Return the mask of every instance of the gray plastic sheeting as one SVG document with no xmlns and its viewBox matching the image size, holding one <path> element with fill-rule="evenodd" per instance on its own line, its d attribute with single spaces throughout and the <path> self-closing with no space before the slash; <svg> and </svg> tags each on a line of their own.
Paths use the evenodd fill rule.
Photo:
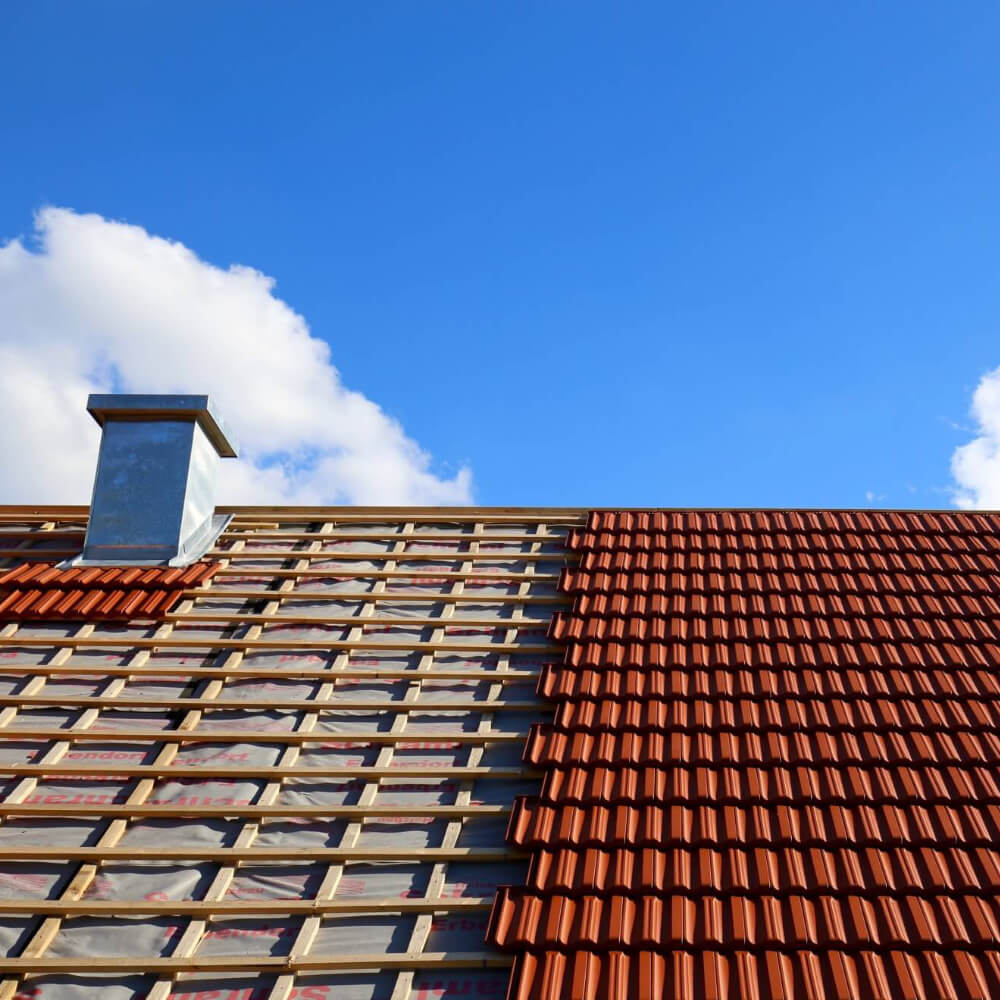
<svg viewBox="0 0 1000 1000">
<path fill-rule="evenodd" d="M 155 980 L 128 972 L 143 956 L 170 955 L 191 917 L 67 918 L 46 953 L 52 957 L 122 956 L 122 974 L 111 977 L 31 977 L 17 996 L 51 1000 L 139 1000 Z M 284 747 L 251 742 L 185 745 L 176 759 L 177 778 L 158 781 L 149 803 L 199 805 L 253 803 L 266 784 L 253 778 L 253 768 L 275 766 Z M 358 781 L 298 778 L 285 782 L 277 802 L 290 805 L 337 805 L 354 803 L 364 786 L 362 766 L 374 763 L 381 748 L 344 744 L 336 737 L 388 730 L 393 716 L 375 713 L 325 711 L 316 726 L 316 742 L 304 746 L 296 766 L 358 766 Z M 353 573 L 354 579 L 303 578 L 295 592 L 316 597 L 283 605 L 290 613 L 325 617 L 357 614 L 363 604 L 336 596 L 366 590 L 392 545 L 361 540 L 330 543 L 330 559 L 312 560 L 311 568 Z M 201 899 L 220 866 L 208 863 L 114 864 L 102 868 L 88 895 L 91 899 Z M 398 561 L 414 577 L 393 583 L 392 592 L 424 595 L 426 602 L 380 600 L 379 615 L 400 619 L 390 637 L 416 642 L 429 640 L 432 627 L 406 624 L 408 619 L 436 615 L 451 585 L 428 579 L 437 571 L 461 568 L 451 542 L 412 544 L 410 551 L 441 552 L 441 561 Z M 407 946 L 416 917 L 374 913 L 327 917 L 310 951 L 315 954 L 399 952 Z M 222 695 L 227 700 L 309 698 L 321 682 L 281 677 L 284 669 L 330 667 L 340 651 L 258 651 L 247 654 L 241 666 L 273 669 L 273 677 L 229 680 Z M 110 731 L 106 742 L 77 742 L 63 763 L 151 763 L 156 750 L 114 740 L 114 729 L 149 728 L 150 734 L 175 727 L 179 715 L 150 708 L 103 709 L 98 728 Z M 304 917 L 211 921 L 198 955 L 279 955 L 288 953 Z M 314 897 L 327 870 L 326 864 L 251 864 L 240 866 L 225 898 L 247 900 Z M 242 819 L 142 819 L 130 823 L 120 846 L 230 845 L 245 825 Z M 406 898 L 424 894 L 432 865 L 355 863 L 346 867 L 335 898 Z M 465 764 L 469 745 L 421 745 L 420 731 L 471 731 L 479 725 L 481 714 L 466 712 L 423 714 L 416 712 L 406 727 L 414 742 L 395 750 L 393 765 L 433 768 Z M 107 823 L 101 820 L 20 818 L 0 823 L 1 845 L 94 845 Z M 298 1000 L 389 1000 L 397 974 L 361 972 L 298 977 L 293 995 Z M 440 969 L 415 973 L 412 998 L 503 998 L 508 972 Z M 0 870 L 0 894 L 10 899 L 57 898 L 74 875 L 75 864 L 4 865 Z M 402 818 L 365 822 L 357 847 L 422 847 L 440 845 L 448 820 Z M 273 980 L 266 976 L 205 977 L 179 976 L 169 995 L 175 1000 L 264 1000 Z M 135 782 L 84 778 L 42 780 L 25 801 L 68 804 L 123 801 Z M 504 641 L 511 604 L 459 603 L 445 633 L 449 643 Z M 254 846 L 338 846 L 347 821 L 263 820 Z M 448 864 L 443 897 L 489 896 L 499 884 L 523 882 L 522 864 Z M 487 912 L 435 914 L 426 950 L 480 951 L 483 945 Z M 456 780 L 385 779 L 375 805 L 433 805 L 453 803 L 461 785 Z M 296 728 L 302 713 L 277 709 L 268 712 L 231 710 L 205 713 L 197 732 Z M 255 561 L 249 545 L 238 576 L 219 577 L 197 610 L 240 611 L 243 599 L 225 597 L 225 589 L 265 585 L 276 562 Z M 367 631 L 349 659 L 352 669 L 415 669 L 423 654 L 363 649 L 366 642 L 386 640 L 385 629 Z M 489 681 L 426 680 L 415 705 L 486 698 Z M 374 680 L 340 681 L 331 700 L 399 701 L 407 681 Z M 122 697 L 190 697 L 197 693 L 182 672 L 173 678 L 134 679 Z M 484 780 L 472 784 L 472 802 L 509 805 L 515 795 L 537 792 L 535 782 Z M 459 842 L 463 846 L 503 846 L 507 817 L 466 819 Z M 80 712 L 69 707 L 19 711 L 10 728 L 70 726 Z M 268 628 L 269 637 L 344 640 L 349 628 L 293 623 Z M 99 694 L 107 682 L 97 677 L 50 678 L 43 692 L 73 698 Z M 497 654 L 453 651 L 435 655 L 434 670 L 494 666 Z M 28 919 L 0 921 L 0 948 L 16 955 L 38 922 Z M 73 652 L 69 664 L 119 666 L 130 660 L 121 650 L 90 648 Z M 45 753 L 44 743 L 0 741 L 0 760 L 23 763 Z M 523 572 L 516 544 L 496 547 L 497 562 L 476 564 L 481 570 Z M 187 668 L 206 664 L 196 652 L 170 650 L 153 655 L 150 664 Z M 524 732 L 538 716 L 500 711 L 491 717 L 494 731 Z M 467 584 L 464 593 L 488 598 L 517 593 L 517 583 L 500 580 Z M 247 778 L 228 782 L 198 778 L 198 767 L 230 764 L 246 770 Z M 487 747 L 482 764 L 519 764 L 520 743 Z M 43 663 L 53 651 L 24 647 L 3 652 L 19 662 Z M 534 697 L 534 683 L 504 685 L 502 698 L 524 702 Z M 66 635 L 72 630 L 36 624 L 22 629 L 21 635 Z M 509 660 L 511 668 L 538 669 L 540 659 L 515 653 Z M 146 635 L 146 629 L 102 626 L 94 635 Z M 0 693 L 16 693 L 25 680 L 0 675 Z M 464 627 L 462 618 L 497 618 L 497 628 Z M 544 643 L 545 631 L 520 630 L 519 642 Z M 371 552 L 374 560 L 336 561 L 340 552 Z M 539 580 L 531 594 L 554 596 L 553 583 Z M 455 532 L 454 525 L 418 525 L 419 532 Z M 527 617 L 547 617 L 549 606 L 526 605 Z M 223 635 L 219 627 L 196 629 L 205 638 Z M 394 529 L 396 525 L 368 525 L 363 530 Z M 4 794 L 19 784 L 12 778 L 3 784 Z M 268 539 L 268 551 L 282 546 Z"/>
</svg>

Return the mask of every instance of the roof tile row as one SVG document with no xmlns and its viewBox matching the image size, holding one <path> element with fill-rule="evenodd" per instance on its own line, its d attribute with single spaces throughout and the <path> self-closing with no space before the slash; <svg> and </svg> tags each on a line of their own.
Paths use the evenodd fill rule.
<svg viewBox="0 0 1000 1000">
<path fill-rule="evenodd" d="M 695 952 L 660 949 L 634 952 L 549 951 L 519 955 L 512 972 L 509 1000 L 592 1000 L 596 998 L 628 998 L 632 1000 L 879 1000 L 990 1000 L 1000 995 L 1000 953 L 992 949 L 982 953 L 890 950 L 798 952 L 735 950 L 728 953 L 698 948 Z"/>
<path fill-rule="evenodd" d="M 539 950 L 617 950 L 698 947 L 719 948 L 779 948 L 866 949 L 874 947 L 978 950 L 1000 942 L 1000 903 L 994 898 L 970 895 L 924 897 L 917 893 L 901 896 L 767 895 L 693 896 L 679 894 L 635 897 L 624 895 L 572 897 L 506 889 L 500 891 L 491 915 L 499 948 Z"/>
<path fill-rule="evenodd" d="M 738 529 L 697 531 L 683 530 L 655 530 L 630 533 L 623 538 L 621 533 L 573 529 L 569 539 L 570 546 L 590 554 L 606 553 L 656 556 L 664 553 L 687 552 L 763 553 L 830 552 L 867 552 L 881 554 L 901 552 L 924 553 L 953 553 L 1000 552 L 1000 536 L 994 531 L 926 531 L 903 533 L 893 530 L 841 530 L 819 529 L 788 531 L 763 531 L 746 528 Z"/>
<path fill-rule="evenodd" d="M 639 616 L 600 618 L 589 615 L 585 618 L 557 613 L 552 620 L 548 636 L 557 641 L 611 641 L 644 643 L 677 641 L 700 642 L 898 642 L 971 643 L 996 642 L 1000 637 L 995 617 L 978 619 L 903 617 L 860 617 L 844 615 L 836 617 L 806 616 L 786 617 L 775 614 L 748 616 Z"/>
<path fill-rule="evenodd" d="M 545 848 L 534 851 L 525 884 L 529 890 L 547 894 L 576 895 L 624 893 L 637 898 L 651 894 L 787 894 L 848 893 L 857 895 L 922 893 L 951 895 L 976 894 L 995 896 L 1000 890 L 1000 850 L 992 846 L 963 846 L 941 844 L 916 848 L 883 846 L 837 848 L 772 846 L 751 848 L 740 845 L 730 847 L 618 848 Z"/>
<path fill-rule="evenodd" d="M 898 694 L 891 697 L 837 697 L 793 696 L 752 698 L 683 698 L 678 696 L 671 700 L 613 700 L 581 699 L 560 703 L 554 717 L 553 727 L 570 731 L 625 730 L 728 729 L 765 731 L 798 729 L 847 730 L 903 728 L 926 730 L 939 727 L 954 729 L 1000 729 L 1000 699 L 987 697 L 945 698 L 914 698 Z"/>
<path fill-rule="evenodd" d="M 534 798 L 517 798 L 512 811 L 507 834 L 508 842 L 520 848 L 641 846 L 772 845 L 896 844 L 909 847 L 947 843 L 991 845 L 1000 841 L 1000 805 L 978 802 L 959 804 L 931 803 L 845 805 L 829 802 L 818 805 L 721 805 L 704 803 L 587 805 L 549 804 Z"/>
<path fill-rule="evenodd" d="M 629 765 L 616 766 L 552 768 L 546 771 L 540 801 L 581 804 L 629 802 L 637 804 L 682 801 L 726 803 L 777 802 L 799 803 L 826 802 L 854 803 L 907 802 L 919 803 L 1000 800 L 1000 776 L 989 766 L 892 765 L 879 761 L 867 766 L 728 766 L 714 767 L 677 764 L 637 767 Z"/>
<path fill-rule="evenodd" d="M 594 667 L 664 669 L 678 667 L 691 669 L 748 667 L 765 669 L 790 667 L 802 669 L 880 667 L 939 667 L 947 669 L 969 669 L 991 667 L 1000 662 L 1000 644 L 987 642 L 951 643 L 914 639 L 908 642 L 843 640 L 826 642 L 790 640 L 772 642 L 743 640 L 619 642 L 613 640 L 571 643 L 566 665 L 570 667 Z"/>
<path fill-rule="evenodd" d="M 893 552 L 852 550 L 823 552 L 782 550 L 755 552 L 713 550 L 709 551 L 672 549 L 653 552 L 604 551 L 588 553 L 581 557 L 574 574 L 621 574 L 724 573 L 759 574 L 793 572 L 798 573 L 917 573 L 922 574 L 993 573 L 998 552 L 923 553 L 912 551 Z"/>
<path fill-rule="evenodd" d="M 722 572 L 590 572 L 577 569 L 566 569 L 561 572 L 559 586 L 564 593 L 586 595 L 592 598 L 597 595 L 644 595 L 648 598 L 677 595 L 779 594 L 842 595 L 934 597 L 938 598 L 972 596 L 980 598 L 1000 592 L 1000 572 L 985 573 L 883 572 L 878 571 L 860 572 Z"/>
<path fill-rule="evenodd" d="M 588 621 L 592 618 L 672 617 L 773 615 L 784 617 L 798 615 L 828 617 L 847 616 L 873 617 L 912 616 L 928 618 L 941 617 L 953 619 L 957 616 L 994 619 L 1000 614 L 1000 602 L 990 594 L 949 594 L 939 597 L 929 594 L 904 593 L 900 594 L 850 593 L 840 594 L 727 591 L 707 593 L 681 592 L 667 594 L 647 593 L 581 593 L 575 600 L 574 616 Z"/>
<path fill-rule="evenodd" d="M 1000 696 L 1000 672 L 985 669 L 925 670 L 916 669 L 894 670 L 884 667 L 830 671 L 807 669 L 725 669 L 662 669 L 568 668 L 564 665 L 546 664 L 541 671 L 539 690 L 544 697 L 560 700 L 591 699 L 628 700 L 650 698 L 667 699 L 693 697 L 837 697 L 901 697 L 914 696 L 973 698 Z"/>
<path fill-rule="evenodd" d="M 217 563 L 201 562 L 185 568 L 155 567 L 73 567 L 64 569 L 50 563 L 27 562 L 0 573 L 0 620 L 118 620 L 156 617 L 169 611 L 181 597 L 185 589 L 205 583 L 216 572 Z"/>
<path fill-rule="evenodd" d="M 935 534 L 1000 535 L 1000 523 L 994 514 L 951 511 L 793 510 L 705 510 L 637 511 L 598 510 L 590 512 L 586 528 L 574 529 L 568 545 L 577 551 L 597 546 L 588 536 L 600 532 L 612 533 L 614 546 L 628 546 L 635 538 L 651 532 L 681 532 L 690 536 L 723 532 L 747 531 L 776 537 L 789 532 L 818 531 L 847 535 L 864 532 L 879 531 L 919 538 Z"/>
<path fill-rule="evenodd" d="M 1000 757 L 1000 735 L 992 732 L 900 731 L 880 731 L 873 729 L 858 731 L 737 731 L 701 730 L 665 732 L 560 732 L 548 726 L 533 726 L 525 748 L 524 760 L 536 767 L 592 766 L 661 766 L 675 763 L 720 765 L 733 764 L 764 766 L 776 764 L 805 765 L 831 764 L 844 766 L 857 763 L 949 765 L 980 764 L 995 768 Z"/>
</svg>

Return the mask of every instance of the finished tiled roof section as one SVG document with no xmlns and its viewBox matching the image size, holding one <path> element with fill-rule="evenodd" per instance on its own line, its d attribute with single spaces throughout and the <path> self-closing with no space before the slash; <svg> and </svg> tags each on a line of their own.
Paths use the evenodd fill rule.
<svg viewBox="0 0 1000 1000">
<path fill-rule="evenodd" d="M 488 932 L 493 944 L 517 954 L 509 1000 L 618 997 L 735 1000 L 960 1000 L 1000 995 L 1000 514 L 805 512 L 594 513 L 568 540 L 580 563 L 564 570 L 560 587 L 574 598 L 571 611 L 554 616 L 550 635 L 567 643 L 564 660 L 543 670 L 538 693 L 558 702 L 553 724 L 533 726 L 524 759 L 545 773 L 541 795 L 516 801 L 507 841 L 532 857 L 525 886 L 500 890 Z"/>
<path fill-rule="evenodd" d="M 204 561 L 184 568 L 154 567 L 114 567 L 60 568 L 48 562 L 28 562 L 0 572 L 0 621 L 41 620 L 123 620 L 155 618 L 170 611 L 183 595 L 185 589 L 199 586 L 211 578 L 219 565 L 215 562 Z"/>
</svg>

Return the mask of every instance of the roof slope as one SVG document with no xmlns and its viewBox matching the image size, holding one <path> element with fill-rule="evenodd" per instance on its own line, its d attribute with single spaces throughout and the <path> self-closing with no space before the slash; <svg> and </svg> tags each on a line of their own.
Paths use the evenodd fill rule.
<svg viewBox="0 0 1000 1000">
<path fill-rule="evenodd" d="M 499 892 L 487 936 L 500 947 L 518 953 L 508 996 L 514 1000 L 601 996 L 837 1000 L 1000 996 L 1000 620 L 1000 515 L 914 513 L 594 513 L 567 541 L 581 562 L 563 573 L 561 589 L 575 598 L 571 612 L 554 616 L 551 635 L 567 643 L 563 662 L 544 669 L 538 693 L 558 703 L 553 724 L 532 727 L 524 760 L 546 771 L 541 795 L 516 802 L 507 841 L 532 853 L 526 885 Z"/>
</svg>

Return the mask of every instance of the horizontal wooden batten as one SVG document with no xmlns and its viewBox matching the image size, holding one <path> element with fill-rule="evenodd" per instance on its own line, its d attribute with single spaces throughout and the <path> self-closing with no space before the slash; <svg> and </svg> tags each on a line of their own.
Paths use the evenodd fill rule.
<svg viewBox="0 0 1000 1000">
<path fill-rule="evenodd" d="M 71 708 L 113 708 L 124 712 L 132 708 L 152 708 L 167 712 L 179 709 L 203 711 L 280 711 L 330 714 L 340 712 L 449 713 L 476 714 L 503 711 L 551 713 L 555 706 L 533 701 L 474 700 L 455 702 L 425 701 L 359 701 L 260 699 L 226 699 L 126 697 L 99 697 L 55 695 L 15 695 L 0 695 L 0 706 L 13 706 L 26 708 L 60 706 Z"/>
<path fill-rule="evenodd" d="M 322 744 L 384 744 L 467 743 L 481 745 L 502 742 L 518 742 L 527 739 L 527 732 L 461 732 L 452 734 L 404 732 L 338 733 L 315 730 L 305 732 L 277 730 L 216 731 L 208 730 L 175 730 L 153 731 L 139 729 L 119 730 L 29 728 L 19 729 L 5 728 L 0 730 L 0 741 L 18 742 L 44 740 L 106 742 L 184 743 L 195 742 L 199 743 Z"/>
<path fill-rule="evenodd" d="M 461 581 L 468 583 L 498 581 L 523 582 L 557 582 L 560 574 L 550 574 L 502 570 L 496 571 L 455 571 L 431 569 L 412 569 L 378 570 L 363 568 L 352 570 L 348 568 L 270 568 L 266 569 L 247 566 L 241 561 L 240 565 L 231 563 L 218 569 L 212 580 L 228 577 L 277 578 L 364 579 L 402 579 L 406 580 Z M 398 561 L 388 558 L 382 561 Z"/>
<path fill-rule="evenodd" d="M 98 667 L 67 664 L 25 664 L 7 663 L 0 665 L 0 674 L 15 674 L 19 677 L 42 676 L 81 677 L 137 677 L 183 678 L 195 682 L 207 679 L 220 679 L 321 680 L 329 682 L 345 679 L 392 680 L 400 679 L 413 681 L 436 680 L 479 680 L 500 683 L 524 682 L 539 677 L 538 671 L 526 670 L 491 670 L 464 668 L 441 670 L 400 669 L 396 670 L 377 668 L 371 670 L 347 669 L 248 668 L 202 667 L 189 668 L 177 666 Z"/>
<path fill-rule="evenodd" d="M 510 533 L 484 532 L 478 535 L 471 532 L 424 532 L 416 530 L 411 533 L 397 531 L 337 531 L 321 532 L 244 529 L 241 525 L 235 528 L 230 527 L 219 537 L 222 543 L 238 541 L 249 542 L 258 540 L 271 541 L 307 541 L 314 542 L 341 541 L 378 541 L 416 543 L 446 543 L 479 542 L 482 548 L 498 542 L 532 544 L 540 542 L 563 543 L 567 535 L 556 533 Z M 63 533 L 71 536 L 72 532 L 46 532 L 45 537 L 61 537 Z M 230 549 L 217 549 L 220 554 L 234 555 Z M 28 533 L 22 537 L 34 539 L 38 537 L 37 533 Z M 238 550 L 243 554 L 252 554 L 252 549 Z M 75 533 L 82 536 L 83 531 Z"/>
<path fill-rule="evenodd" d="M 355 848 L 321 847 L 223 847 L 210 845 L 172 848 L 86 846 L 48 846 L 17 847 L 0 844 L 0 860 L 14 862 L 55 862 L 78 861 L 93 863 L 120 861 L 145 862 L 180 861 L 212 861 L 224 863 L 267 864 L 278 862 L 366 863 L 375 861 L 416 864 L 424 862 L 505 862 L 527 858 L 527 852 L 501 847 L 411 847 L 399 848 L 371 847 Z"/>
<path fill-rule="evenodd" d="M 254 637 L 236 638 L 197 638 L 105 636 L 15 637 L 0 637 L 0 647 L 39 648 L 104 648 L 121 647 L 135 649 L 184 649 L 284 651 L 315 650 L 396 651 L 404 650 L 424 652 L 485 652 L 535 654 L 548 654 L 562 651 L 565 647 L 554 644 L 521 644 L 514 642 L 470 643 L 423 641 L 356 641 L 327 639 L 305 640 L 285 640 Z"/>
<path fill-rule="evenodd" d="M 20 975 L 54 974 L 89 975 L 100 973 L 136 973 L 169 975 L 190 972 L 218 973 L 229 972 L 295 973 L 299 974 L 351 970 L 388 970 L 437 968 L 490 969 L 510 967 L 514 957 L 497 952 L 428 952 L 325 955 L 308 953 L 300 956 L 242 955 L 193 955 L 188 957 L 106 956 L 83 956 L 72 958 L 28 957 L 18 958 L 0 958 L 0 973 Z"/>
<path fill-rule="evenodd" d="M 522 562 L 526 563 L 555 562 L 574 564 L 579 561 L 563 552 L 502 552 L 495 550 L 483 552 L 449 551 L 435 552 L 393 552 L 389 550 L 370 552 L 328 549 L 315 551 L 301 550 L 249 550 L 244 548 L 234 552 L 226 549 L 214 550 L 208 554 L 216 558 L 233 558 L 240 564 L 261 560 L 276 560 L 348 562 L 362 561 L 377 562 L 429 562 L 452 563 L 477 562 L 509 563 Z M 489 539 L 467 536 L 467 541 L 480 544 Z M 411 541 L 406 536 L 390 536 L 395 541 Z M 532 536 L 525 536 L 523 543 L 530 544 L 534 541 Z M 314 539 L 324 540 L 326 536 L 315 535 Z M 20 550 L 19 554 L 31 550 Z"/>
<path fill-rule="evenodd" d="M 490 910 L 494 897 L 379 898 L 228 900 L 150 900 L 146 899 L 94 900 L 0 900 L 0 914 L 39 916 L 57 915 L 68 916 L 97 916 L 174 915 L 197 916 L 209 919 L 239 918 L 260 915 L 351 914 L 390 912 L 402 913 L 471 912 Z"/>
<path fill-rule="evenodd" d="M 439 627 L 445 629 L 445 634 L 463 629 L 480 628 L 499 632 L 509 630 L 543 630 L 549 627 L 550 618 L 444 618 L 437 616 L 392 617 L 326 616 L 286 613 L 268 615 L 225 611 L 216 612 L 200 610 L 196 613 L 187 612 L 169 613 L 163 616 L 163 620 L 194 626 L 209 623 L 238 624 L 242 625 L 259 624 L 271 627 L 306 625 L 360 627 L 366 633 L 388 628 Z"/>
<path fill-rule="evenodd" d="M 541 542 L 564 543 L 566 534 L 550 533 L 483 533 L 478 535 L 471 532 L 421 532 L 403 533 L 399 531 L 332 531 L 328 532 L 260 529 L 239 527 L 226 529 L 218 539 L 223 543 L 263 541 L 270 542 L 338 542 L 342 541 L 363 542 L 404 542 L 408 544 L 467 543 L 477 542 L 484 549 L 493 543 L 516 544 L 535 544 Z M 64 541 L 78 543 L 83 539 L 86 531 L 82 528 L 70 528 L 41 532 L 37 530 L 14 531 L 0 529 L 0 542 Z M 252 557 L 254 549 L 233 549 L 222 546 L 211 551 L 209 555 L 225 557 Z M 302 554 L 304 550 L 291 550 L 292 555 Z M 81 547 L 76 543 L 74 551 Z"/>
<path fill-rule="evenodd" d="M 430 523 L 485 522 L 496 520 L 514 523 L 530 523 L 537 522 L 557 524 L 565 517 L 577 522 L 583 520 L 592 509 L 615 509 L 619 508 L 512 506 L 439 506 L 417 505 L 379 506 L 365 505 L 332 506 L 312 505 L 225 505 L 216 508 L 216 513 L 233 514 L 232 528 L 241 527 L 247 522 L 322 523 L 341 524 L 360 520 L 375 523 Z M 86 523 L 89 507 L 83 504 L 5 504 L 0 506 L 0 520 Z M 622 510 L 659 511 L 716 510 L 720 508 L 621 508 Z M 737 511 L 781 509 L 777 508 L 730 508 Z"/>
<path fill-rule="evenodd" d="M 585 507 L 489 506 L 373 506 L 368 505 L 334 506 L 239 505 L 216 508 L 217 513 L 233 513 L 232 529 L 240 527 L 246 522 L 279 521 L 286 523 L 308 522 L 313 523 L 326 522 L 334 525 L 357 522 L 384 523 L 398 522 L 446 524 L 451 523 L 529 523 L 560 524 L 565 518 L 575 523 L 583 521 L 592 508 Z M 12 511 L 32 511 L 42 520 L 57 520 L 52 510 L 61 510 L 68 516 L 79 515 L 86 516 L 87 507 L 80 506 L 60 508 L 7 507 Z M 663 508 L 685 510 L 689 508 Z M 644 511 L 650 508 L 635 508 Z"/>
<path fill-rule="evenodd" d="M 12 803 L 0 802 L 0 816 L 76 817 L 81 816 L 94 816 L 112 818 L 138 817 L 281 818 L 347 819 L 353 821 L 363 818 L 436 818 L 452 819 L 505 816 L 512 810 L 510 805 L 484 805 L 370 806 L 348 805 L 315 806 L 234 804 L 230 805 L 172 804 L 156 804 L 130 805 L 126 803 L 102 804 L 35 802 Z"/>
<path fill-rule="evenodd" d="M 409 602 L 450 605 L 463 603 L 480 605 L 509 604 L 538 604 L 568 606 L 571 602 L 570 598 L 561 593 L 537 595 L 525 594 L 480 595 L 473 593 L 436 593 L 394 592 L 388 589 L 379 592 L 365 591 L 346 592 L 313 590 L 283 591 L 256 588 L 252 589 L 217 587 L 211 589 L 201 588 L 186 589 L 182 593 L 184 597 L 194 599 L 210 598 L 220 600 L 239 598 L 244 600 L 273 601 L 282 604 L 289 602 L 303 602 L 328 604 L 342 602 L 360 602 L 378 604 Z M 459 623 L 465 619 L 454 619 Z"/>
<path fill-rule="evenodd" d="M 436 562 L 445 563 L 488 562 L 500 564 L 549 562 L 576 565 L 579 560 L 560 552 L 505 552 L 495 549 L 477 553 L 458 550 L 435 552 L 406 552 L 376 551 L 370 552 L 330 549 L 311 551 L 300 549 L 245 549 L 233 550 L 222 549 L 209 552 L 206 557 L 221 560 L 229 560 L 236 565 L 243 565 L 257 560 L 282 562 L 292 560 L 343 562 Z M 37 560 L 60 560 L 77 556 L 82 551 L 79 543 L 62 547 L 0 547 L 0 559 Z M 526 536 L 522 539 L 525 544 L 533 544 L 536 540 L 534 536 Z M 390 535 L 387 540 L 408 541 L 412 539 Z M 40 540 L 40 535 L 28 535 L 26 541 Z M 471 535 L 465 539 L 470 542 L 477 541 Z M 251 571 L 259 571 L 260 567 L 250 567 Z M 312 539 L 328 537 L 312 535 Z M 356 575 L 366 575 L 362 569 Z M 356 537 L 357 542 L 366 540 Z M 266 574 L 271 570 L 261 570 Z"/>
<path fill-rule="evenodd" d="M 248 765 L 227 767 L 208 766 L 180 761 L 171 765 L 136 764 L 132 763 L 83 765 L 0 763 L 0 775 L 27 777 L 79 778 L 92 777 L 107 779 L 116 777 L 163 778 L 186 782 L 214 779 L 261 782 L 274 781 L 343 779 L 347 783 L 365 783 L 371 781 L 418 780 L 428 784 L 458 780 L 537 780 L 543 772 L 528 767 L 478 766 L 423 767 L 362 765 L 346 766 L 289 767 Z"/>
<path fill-rule="evenodd" d="M 559 581 L 559 573 L 525 573 L 502 570 L 495 573 L 482 572 L 468 573 L 457 570 L 363 569 L 354 570 L 340 569 L 263 569 L 252 566 L 235 565 L 231 564 L 216 570 L 213 580 L 218 581 L 228 576 L 254 580 L 294 579 L 315 577 L 322 580 L 406 580 L 410 581 L 452 583 L 460 579 L 465 584 L 488 583 L 495 581 L 502 583 L 550 583 L 554 585 Z M 323 591 L 328 598 L 332 591 Z"/>
</svg>

